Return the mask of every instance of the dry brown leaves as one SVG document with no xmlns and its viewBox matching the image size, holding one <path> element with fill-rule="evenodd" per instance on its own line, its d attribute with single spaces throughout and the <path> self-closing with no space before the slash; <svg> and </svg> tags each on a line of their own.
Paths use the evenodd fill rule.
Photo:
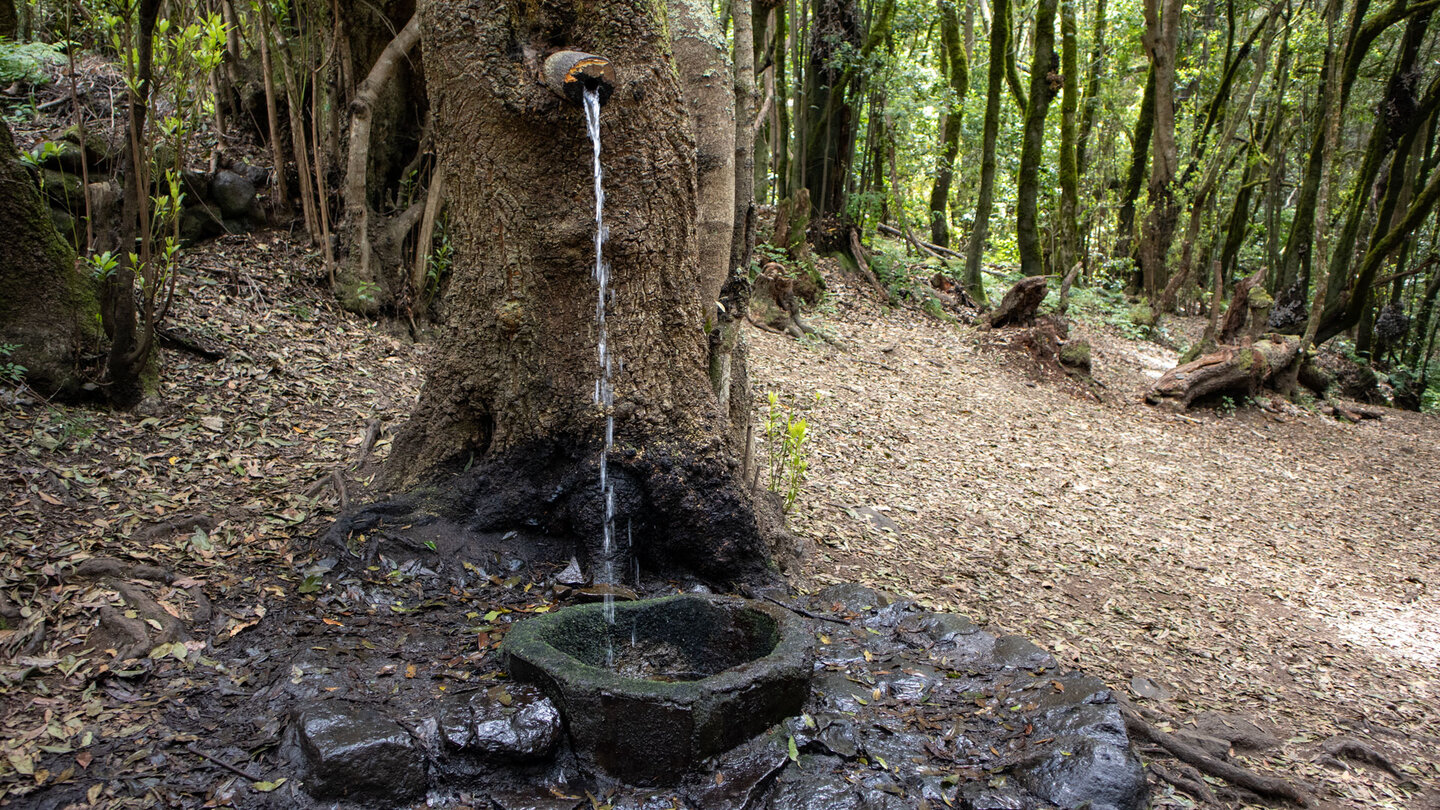
<svg viewBox="0 0 1440 810">
<path fill-rule="evenodd" d="M 130 692 L 113 654 L 86 650 L 86 640 L 107 607 L 144 620 L 121 596 L 113 580 L 71 577 L 81 562 L 102 556 L 167 569 L 173 582 L 133 579 L 119 587 L 138 588 L 159 607 L 192 627 L 192 638 L 155 647 L 151 657 L 176 659 L 196 685 L 216 680 L 215 662 L 205 656 L 207 636 L 217 647 L 240 638 L 271 609 L 293 596 L 305 578 L 290 541 L 309 535 L 338 506 L 332 489 L 311 487 L 336 469 L 350 473 L 372 418 L 393 429 L 407 416 L 421 382 L 417 348 L 336 311 L 313 283 L 319 273 L 316 255 L 294 250 L 283 235 L 228 238 L 188 251 L 176 311 L 168 324 L 229 350 L 217 363 L 176 351 L 163 351 L 160 396 L 133 414 L 46 404 L 14 390 L 0 393 L 0 536 L 0 591 L 17 612 L 0 632 L 0 803 L 50 782 L 71 780 L 90 767 L 91 751 L 107 747 L 132 755 L 176 736 L 160 724 L 161 707 Z M 161 766 L 142 757 L 123 764 L 138 777 Z M 382 437 L 374 453 L 383 456 L 390 439 Z M 91 803 L 111 795 L 102 787 Z"/>
<path fill-rule="evenodd" d="M 899 591 L 1025 635 L 1122 690 L 1137 675 L 1162 684 L 1174 696 L 1157 707 L 1183 724 L 1204 710 L 1242 711 L 1275 722 L 1289 737 L 1282 749 L 1246 764 L 1314 786 L 1323 800 L 1348 807 L 1414 807 L 1435 799 L 1440 743 L 1440 556 L 1440 419 L 1395 411 L 1382 422 L 1352 425 L 1304 412 L 1170 415 L 1140 404 L 1141 391 L 1175 355 L 1079 325 L 1095 346 L 1095 375 L 1106 387 L 1103 405 L 1032 378 L 1015 358 L 982 350 L 976 332 L 909 311 L 883 310 L 858 291 L 842 285 L 816 324 L 837 341 L 805 343 L 750 330 L 757 409 L 773 390 L 807 417 L 813 442 L 810 478 L 790 522 L 813 546 L 795 579 L 805 590 L 848 579 Z M 1393 755 L 1405 778 L 1327 758 L 1318 744 L 1337 733 L 1355 734 Z M 1157 789 L 1157 806 L 1189 806 L 1163 786 Z"/>
</svg>

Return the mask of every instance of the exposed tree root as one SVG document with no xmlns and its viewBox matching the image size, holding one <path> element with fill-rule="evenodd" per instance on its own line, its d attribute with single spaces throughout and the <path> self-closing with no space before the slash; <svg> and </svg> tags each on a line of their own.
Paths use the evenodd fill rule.
<svg viewBox="0 0 1440 810">
<path fill-rule="evenodd" d="M 1350 759 L 1382 769 L 1399 778 L 1405 779 L 1404 775 L 1390 759 L 1371 745 L 1352 737 L 1334 737 L 1322 744 L 1323 751 L 1338 759 Z"/>
<path fill-rule="evenodd" d="M 173 574 L 165 569 L 150 565 L 126 563 L 112 558 L 92 558 L 81 563 L 69 576 L 73 579 L 98 580 L 118 594 L 129 609 L 135 613 L 134 618 L 111 606 L 101 607 L 99 613 L 99 625 L 92 635 L 92 647 L 97 650 L 115 649 L 117 661 L 145 656 L 157 646 L 185 640 L 187 636 L 185 623 L 162 606 L 133 581 L 140 580 L 169 584 L 175 580 Z M 203 603 L 208 610 L 208 599 Z"/>
<path fill-rule="evenodd" d="M 1142 719 L 1136 711 L 1128 707 L 1123 709 L 1127 730 L 1134 735 L 1159 745 L 1178 759 L 1195 767 L 1202 773 L 1219 778 L 1264 797 L 1284 799 L 1302 807 L 1313 807 L 1316 801 L 1304 790 L 1284 780 L 1261 775 L 1231 763 L 1221 761 L 1159 729 Z"/>
<path fill-rule="evenodd" d="M 1187 793 L 1208 806 L 1216 803 L 1217 799 L 1214 793 L 1193 768 L 1185 766 L 1192 774 L 1184 774 L 1173 772 L 1158 762 L 1152 761 L 1148 763 L 1149 770 L 1162 780 Z"/>
</svg>

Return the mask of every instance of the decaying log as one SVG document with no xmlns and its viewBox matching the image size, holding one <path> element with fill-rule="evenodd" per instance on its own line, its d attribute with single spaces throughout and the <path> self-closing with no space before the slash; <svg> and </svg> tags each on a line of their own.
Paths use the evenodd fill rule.
<svg viewBox="0 0 1440 810">
<path fill-rule="evenodd" d="M 987 316 L 987 322 L 993 328 L 1009 325 L 1027 325 L 1033 322 L 1037 310 L 1048 290 L 1046 276 L 1031 276 L 1018 281 L 1004 296 L 999 306 Z"/>
<path fill-rule="evenodd" d="M 1214 394 L 1237 393 L 1245 396 L 1252 395 L 1278 372 L 1296 361 L 1298 341 L 1292 338 L 1271 337 L 1251 343 L 1238 345 L 1222 345 L 1214 352 L 1170 370 L 1157 380 L 1146 394 L 1144 399 L 1151 404 L 1167 403 L 1184 410 L 1199 398 Z"/>
<path fill-rule="evenodd" d="M 1217 344 L 1234 344 L 1243 336 L 1256 337 L 1267 325 L 1268 315 L 1274 301 L 1263 288 L 1265 273 L 1263 268 L 1250 276 L 1238 282 L 1235 286 L 1230 303 L 1215 337 Z"/>
</svg>

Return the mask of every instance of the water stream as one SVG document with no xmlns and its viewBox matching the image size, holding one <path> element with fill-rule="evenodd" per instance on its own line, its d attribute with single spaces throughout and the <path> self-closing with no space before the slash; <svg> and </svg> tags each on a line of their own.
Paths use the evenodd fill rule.
<svg viewBox="0 0 1440 810">
<path fill-rule="evenodd" d="M 604 207 L 603 172 L 601 164 L 600 119 L 600 99 L 597 89 L 585 89 L 583 99 L 587 129 L 592 145 L 595 206 L 595 261 L 593 273 L 598 289 L 596 311 L 599 370 L 594 393 L 594 403 L 603 409 L 605 416 L 604 446 L 599 463 L 599 484 L 604 506 L 601 570 L 598 577 L 602 585 L 614 587 L 616 581 L 614 570 L 614 487 L 608 476 L 608 457 L 613 447 L 614 431 L 612 372 L 612 358 L 609 351 L 606 316 L 609 288 L 610 266 L 604 261 L 603 250 L 608 234 L 604 221 Z M 615 615 L 613 595 L 608 588 L 603 597 L 603 612 L 607 623 L 613 627 Z M 613 667 L 613 652 L 607 640 L 607 666 Z"/>
</svg>

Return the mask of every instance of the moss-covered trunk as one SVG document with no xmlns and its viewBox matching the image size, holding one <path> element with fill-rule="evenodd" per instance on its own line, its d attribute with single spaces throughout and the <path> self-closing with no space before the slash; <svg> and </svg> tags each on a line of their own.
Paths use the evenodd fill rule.
<svg viewBox="0 0 1440 810">
<path fill-rule="evenodd" d="M 1039 166 L 1043 158 L 1044 128 L 1050 102 L 1058 89 L 1059 67 L 1054 47 L 1054 23 L 1058 0 L 1040 0 L 1036 13 L 1034 54 L 1030 75 L 1029 105 L 1026 112 L 1017 189 L 1017 240 L 1022 275 L 1029 277 L 1043 275 L 1045 271 L 1041 253 L 1038 219 Z"/>
<path fill-rule="evenodd" d="M 964 285 L 972 299 L 983 305 L 987 303 L 981 275 L 981 265 L 993 203 L 997 143 L 1006 66 L 1004 43 L 1009 35 L 1010 0 L 994 0 L 990 38 L 991 43 L 987 81 L 987 91 L 982 148 L 980 182 L 970 238 L 967 246 Z"/>
<path fill-rule="evenodd" d="M 0 357 L 0 368 L 13 364 L 24 367 L 26 383 L 46 396 L 74 397 L 81 394 L 87 379 L 78 366 L 77 355 L 98 343 L 98 294 L 93 281 L 76 270 L 74 253 L 56 231 L 36 183 L 21 161 L 8 126 L 0 119 L 0 347 L 9 347 Z"/>
<path fill-rule="evenodd" d="M 940 62 L 949 93 L 940 133 L 940 151 L 937 160 L 935 177 L 929 203 L 931 241 L 946 248 L 950 245 L 948 214 L 950 192 L 954 175 L 954 163 L 959 150 L 960 133 L 963 121 L 963 101 L 968 89 L 969 77 L 968 59 L 961 38 L 958 8 L 949 0 L 938 0 L 941 34 L 939 45 Z"/>
</svg>

